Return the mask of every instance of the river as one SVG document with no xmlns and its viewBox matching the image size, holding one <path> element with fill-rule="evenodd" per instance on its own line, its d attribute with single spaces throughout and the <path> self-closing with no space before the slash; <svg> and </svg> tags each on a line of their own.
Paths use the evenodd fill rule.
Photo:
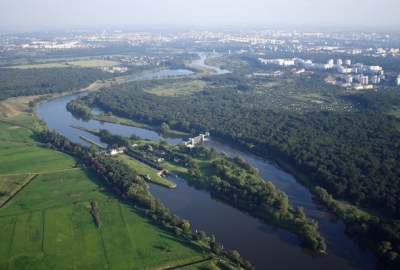
<svg viewBox="0 0 400 270">
<path fill-rule="evenodd" d="M 233 207 L 204 191 L 188 186 L 185 180 L 178 178 L 170 179 L 177 184 L 177 188 L 173 190 L 150 184 L 150 192 L 175 214 L 190 221 L 192 230 L 203 230 L 209 235 L 214 234 L 218 242 L 222 243 L 225 250 L 235 249 L 257 269 L 374 269 L 376 262 L 375 256 L 368 250 L 362 250 L 350 239 L 344 234 L 345 226 L 343 222 L 314 202 L 312 194 L 295 180 L 293 176 L 283 171 L 270 162 L 254 156 L 233 147 L 211 139 L 205 142 L 205 146 L 212 147 L 225 152 L 232 157 L 239 155 L 259 169 L 259 173 L 265 181 L 270 181 L 278 188 L 287 193 L 291 206 L 302 206 L 307 216 L 318 221 L 319 225 L 319 231 L 326 240 L 327 246 L 327 254 L 322 255 L 307 249 L 300 247 L 296 236 L 282 229 L 278 229 L 246 212 Z M 80 93 L 56 99 L 42 103 L 37 108 L 37 113 L 46 123 L 50 129 L 55 130 L 67 137 L 72 141 L 87 145 L 89 144 L 79 138 L 81 134 L 99 143 L 99 138 L 89 133 L 72 128 L 71 125 L 85 127 L 91 129 L 107 129 L 113 133 L 128 136 L 135 134 L 141 137 L 156 141 L 160 140 L 161 134 L 144 129 L 92 120 L 85 120 L 73 117 L 66 109 L 66 104 L 71 100 L 85 93 Z M 133 80 L 155 77 L 191 74 L 181 69 L 175 73 L 173 70 L 166 70 L 136 78 Z M 183 138 L 174 138 L 164 137 L 168 142 L 177 144 L 181 142 Z M 200 59 L 192 63 L 204 67 L 205 54 Z M 219 74 L 227 72 L 221 70 Z"/>
</svg>

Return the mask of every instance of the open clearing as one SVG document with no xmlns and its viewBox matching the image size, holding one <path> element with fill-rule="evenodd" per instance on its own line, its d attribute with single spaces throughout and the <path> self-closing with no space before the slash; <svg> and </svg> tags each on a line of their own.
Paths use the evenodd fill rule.
<svg viewBox="0 0 400 270">
<path fill-rule="evenodd" d="M 152 182 L 155 182 L 163 186 L 169 187 L 173 188 L 172 187 L 176 186 L 174 183 L 158 175 L 156 170 L 126 155 L 121 155 L 117 157 L 122 160 L 125 163 L 136 170 L 141 174 L 148 175 L 151 177 Z M 163 166 L 163 163 L 159 165 Z"/>
<path fill-rule="evenodd" d="M 80 61 L 74 61 L 66 62 L 58 63 L 60 62 L 54 63 L 33 64 L 31 65 L 21 65 L 6 67 L 9 68 L 23 69 L 36 68 L 62 68 L 74 66 L 81 67 L 111 67 L 116 66 L 121 64 L 120 62 L 107 60 L 82 60 Z"/>
<path fill-rule="evenodd" d="M 392 109 L 392 111 L 386 114 L 392 115 L 398 118 L 400 118 L 400 106 L 393 106 Z"/>
<path fill-rule="evenodd" d="M 37 136 L 32 130 L 23 127 L 20 125 L 29 125 L 29 118 L 16 116 L 11 123 L 0 122 L 0 175 L 39 173 L 44 172 L 72 168 L 76 166 L 76 159 L 62 153 L 48 149 L 39 142 Z"/>
<path fill-rule="evenodd" d="M 171 84 L 165 85 L 161 85 L 157 87 L 147 90 L 147 92 L 161 96 L 170 96 L 185 95 L 189 95 L 192 93 L 202 91 L 206 86 L 206 82 L 195 80 L 193 81 L 187 82 L 182 82 Z"/>
</svg>

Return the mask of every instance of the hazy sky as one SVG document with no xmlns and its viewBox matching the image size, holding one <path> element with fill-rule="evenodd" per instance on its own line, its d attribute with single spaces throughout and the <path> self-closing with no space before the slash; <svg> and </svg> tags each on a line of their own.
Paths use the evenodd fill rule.
<svg viewBox="0 0 400 270">
<path fill-rule="evenodd" d="M 236 25 L 250 26 L 254 25 L 267 27 L 282 25 L 315 26 L 345 25 L 354 26 L 381 26 L 388 25 L 400 28 L 400 0 L 269 0 L 0 0 L 0 26 L 4 28 L 13 28 L 30 26 L 36 28 L 52 28 L 78 26 L 112 26 L 117 25 L 126 26 L 149 25 L 182 25 L 186 26 L 195 25 L 210 25 L 219 26 Z"/>
</svg>

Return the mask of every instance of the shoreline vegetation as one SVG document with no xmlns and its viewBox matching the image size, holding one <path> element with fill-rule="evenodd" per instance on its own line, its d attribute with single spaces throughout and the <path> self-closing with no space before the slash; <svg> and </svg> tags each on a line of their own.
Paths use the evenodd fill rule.
<svg viewBox="0 0 400 270">
<path fill-rule="evenodd" d="M 134 163 L 133 167 L 135 167 L 139 166 L 141 167 L 136 169 L 144 175 L 148 175 L 149 177 L 144 180 L 164 187 L 172 189 L 177 187 L 177 185 L 171 181 L 168 180 L 163 177 L 161 171 L 165 169 L 163 168 L 155 169 L 154 166 L 149 166 L 149 164 L 146 164 L 142 162 L 134 157 L 130 157 L 132 158 L 123 160 L 128 163 Z M 100 136 L 100 131 L 86 128 L 77 126 L 70 126 L 72 127 L 80 130 L 85 131 L 97 136 Z M 86 140 L 84 139 L 86 141 L 101 149 L 105 149 L 107 148 L 97 143 L 92 140 L 86 138 Z M 134 162 L 133 159 L 137 160 L 137 162 Z"/>
<path fill-rule="evenodd" d="M 298 207 L 294 209 L 290 207 L 288 199 L 285 193 L 276 189 L 271 182 L 265 182 L 258 174 L 258 170 L 240 157 L 231 159 L 223 154 L 217 155 L 216 150 L 203 147 L 189 148 L 183 145 L 170 145 L 163 141 L 159 143 L 140 139 L 134 136 L 129 139 L 119 135 L 115 135 L 106 130 L 95 131 L 91 130 L 91 132 L 110 144 L 127 147 L 127 151 L 149 162 L 163 156 L 161 165 L 167 169 L 173 168 L 175 172 L 188 182 L 206 190 L 223 199 L 279 226 L 297 235 L 302 245 L 323 254 L 326 250 L 326 245 L 324 240 L 317 231 L 318 223 L 306 217 L 302 208 Z"/>
</svg>

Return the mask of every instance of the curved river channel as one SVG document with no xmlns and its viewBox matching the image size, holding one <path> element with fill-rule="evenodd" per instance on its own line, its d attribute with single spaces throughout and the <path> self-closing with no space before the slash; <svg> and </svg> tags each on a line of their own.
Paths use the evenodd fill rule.
<svg viewBox="0 0 400 270">
<path fill-rule="evenodd" d="M 239 155 L 259 169 L 259 173 L 265 181 L 270 181 L 278 188 L 286 193 L 292 206 L 302 206 L 307 216 L 318 221 L 320 232 L 327 242 L 327 254 L 322 255 L 301 247 L 296 236 L 256 218 L 244 211 L 227 204 L 203 190 L 199 190 L 187 185 L 186 181 L 178 177 L 172 179 L 177 185 L 176 189 L 167 189 L 150 183 L 150 192 L 174 213 L 190 221 L 192 230 L 203 230 L 209 235 L 214 234 L 225 250 L 237 250 L 245 260 L 249 260 L 256 269 L 371 269 L 375 269 L 376 259 L 372 252 L 360 248 L 344 234 L 345 224 L 335 216 L 313 201 L 313 195 L 295 180 L 293 176 L 280 169 L 272 163 L 217 141 L 211 139 L 203 144 L 225 152 L 232 157 Z M 66 104 L 71 100 L 86 93 L 79 93 L 45 102 L 37 106 L 37 114 L 46 122 L 50 129 L 55 130 L 67 137 L 72 141 L 87 145 L 89 144 L 78 137 L 82 135 L 99 143 L 99 138 L 89 133 L 69 127 L 73 125 L 93 129 L 107 129 L 113 133 L 128 136 L 135 134 L 143 138 L 159 141 L 162 134 L 144 129 L 108 123 L 92 120 L 87 121 L 75 118 L 66 110 Z M 185 70 L 165 70 L 135 78 L 134 80 L 165 76 L 189 75 L 191 71 Z M 175 138 L 163 137 L 170 143 L 179 144 L 184 138 Z M 204 67 L 205 55 L 201 55 L 201 59 L 192 63 Z M 219 74 L 228 72 L 216 70 Z"/>
</svg>

